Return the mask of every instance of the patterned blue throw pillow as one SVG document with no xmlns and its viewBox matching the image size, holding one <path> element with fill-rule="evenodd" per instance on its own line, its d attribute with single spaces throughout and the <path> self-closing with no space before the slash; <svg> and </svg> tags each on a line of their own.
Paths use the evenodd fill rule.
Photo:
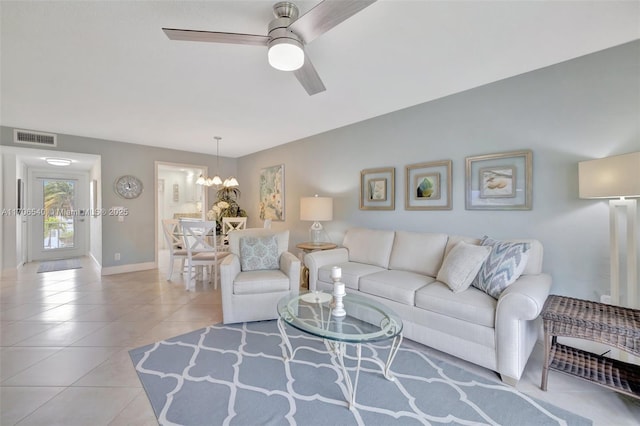
<svg viewBox="0 0 640 426">
<path fill-rule="evenodd" d="M 507 242 L 494 240 L 484 235 L 481 241 L 481 246 L 491 246 L 491 252 L 472 283 L 472 286 L 484 291 L 491 296 L 498 300 L 501 293 L 510 285 L 517 280 L 524 270 L 527 263 L 530 244 L 525 242 Z"/>
<path fill-rule="evenodd" d="M 277 238 L 274 234 L 270 236 L 254 237 L 247 236 L 239 239 L 240 258 L 241 268 L 242 271 L 264 270 L 279 270 L 278 243 Z"/>
</svg>

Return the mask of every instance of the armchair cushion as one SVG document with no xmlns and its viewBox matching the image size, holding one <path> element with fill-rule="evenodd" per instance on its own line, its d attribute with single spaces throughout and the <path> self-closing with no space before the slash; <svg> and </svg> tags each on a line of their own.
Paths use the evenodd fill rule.
<svg viewBox="0 0 640 426">
<path fill-rule="evenodd" d="M 271 270 L 275 270 L 279 269 L 279 262 L 278 243 L 275 235 L 267 236 L 242 236 L 239 240 L 241 267 L 241 271 Z"/>
<path fill-rule="evenodd" d="M 290 281 L 288 275 L 279 270 L 259 270 L 242 272 L 236 276 L 233 285 L 233 294 L 237 295 L 254 294 L 261 294 L 275 292 L 281 292 L 290 290 Z"/>
</svg>

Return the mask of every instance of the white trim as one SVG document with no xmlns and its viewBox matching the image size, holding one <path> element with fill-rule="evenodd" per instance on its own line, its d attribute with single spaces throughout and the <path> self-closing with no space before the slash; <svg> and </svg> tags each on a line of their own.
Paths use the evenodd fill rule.
<svg viewBox="0 0 640 426">
<path fill-rule="evenodd" d="M 101 274 L 102 276 L 133 272 L 144 271 L 158 268 L 155 262 L 146 262 L 144 263 L 132 264 L 122 265 L 110 267 L 101 267 Z"/>
<path fill-rule="evenodd" d="M 160 221 L 158 207 L 158 170 L 159 166 L 169 166 L 177 168 L 187 168 L 200 169 L 205 176 L 208 175 L 208 166 L 182 163 L 176 163 L 156 160 L 154 170 L 154 216 L 155 220 L 154 227 L 154 261 L 157 268 L 158 261 L 158 254 L 159 248 L 158 233 Z M 206 213 L 208 204 L 208 191 L 203 188 L 203 218 Z"/>
<path fill-rule="evenodd" d="M 102 269 L 102 266 L 98 260 L 91 251 L 89 251 L 88 256 L 93 260 L 95 268 L 96 267 L 99 273 Z"/>
</svg>

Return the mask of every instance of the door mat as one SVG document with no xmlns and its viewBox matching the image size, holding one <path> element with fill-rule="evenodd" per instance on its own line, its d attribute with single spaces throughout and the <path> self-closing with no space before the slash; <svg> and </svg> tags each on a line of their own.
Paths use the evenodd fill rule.
<svg viewBox="0 0 640 426">
<path fill-rule="evenodd" d="M 38 268 L 38 273 L 58 271 L 76 269 L 82 268 L 81 264 L 81 260 L 77 258 L 71 259 L 66 259 L 51 261 L 41 262 Z"/>
</svg>

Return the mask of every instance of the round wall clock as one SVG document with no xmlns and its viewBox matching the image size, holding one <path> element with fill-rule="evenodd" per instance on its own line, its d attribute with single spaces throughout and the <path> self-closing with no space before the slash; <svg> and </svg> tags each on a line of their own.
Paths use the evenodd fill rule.
<svg viewBox="0 0 640 426">
<path fill-rule="evenodd" d="M 141 181 L 137 177 L 130 175 L 125 175 L 116 179 L 114 186 L 115 192 L 120 196 L 126 199 L 132 199 L 136 198 L 141 195 L 143 189 L 143 185 Z"/>
</svg>

